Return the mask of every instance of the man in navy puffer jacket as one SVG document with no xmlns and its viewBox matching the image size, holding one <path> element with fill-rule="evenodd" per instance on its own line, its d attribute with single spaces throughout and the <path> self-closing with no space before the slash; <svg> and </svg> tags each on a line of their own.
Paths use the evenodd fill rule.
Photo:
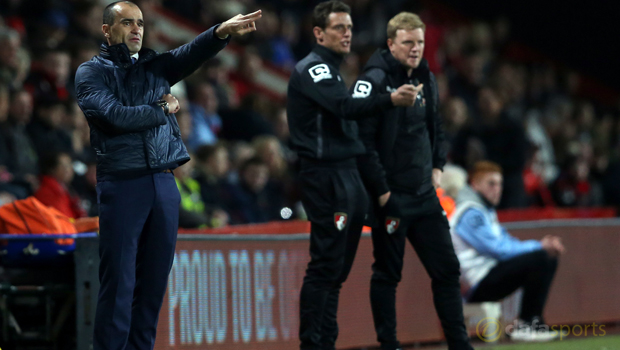
<svg viewBox="0 0 620 350">
<path fill-rule="evenodd" d="M 242 35 L 256 30 L 254 21 L 261 17 L 260 11 L 245 16 L 239 15 L 200 34 L 192 42 L 162 54 L 141 47 L 144 30 L 143 16 L 138 6 L 128 1 L 119 1 L 109 5 L 104 9 L 102 30 L 106 41 L 101 47 L 100 55 L 81 65 L 76 74 L 76 91 L 78 102 L 88 121 L 91 131 L 91 143 L 97 153 L 97 189 L 100 212 L 100 265 L 99 274 L 101 285 L 95 318 L 93 346 L 95 350 L 137 350 L 152 349 L 154 345 L 158 315 L 164 296 L 169 272 L 173 261 L 177 230 L 180 196 L 171 170 L 188 161 L 189 156 L 181 138 L 174 112 L 179 111 L 179 103 L 170 93 L 170 87 L 193 72 L 206 60 L 213 56 L 227 45 L 230 35 Z"/>
</svg>

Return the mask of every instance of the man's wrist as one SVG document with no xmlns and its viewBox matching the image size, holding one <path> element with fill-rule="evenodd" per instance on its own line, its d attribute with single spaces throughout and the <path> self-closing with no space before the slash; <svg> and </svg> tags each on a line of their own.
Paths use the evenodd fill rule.
<svg viewBox="0 0 620 350">
<path fill-rule="evenodd" d="M 163 110 L 165 115 L 168 115 L 169 113 L 169 105 L 167 101 L 163 99 L 157 101 L 157 105 L 161 107 Z"/>
<path fill-rule="evenodd" d="M 228 39 L 228 38 L 230 35 L 231 34 L 223 33 L 223 30 L 221 30 L 221 24 L 216 28 L 215 33 L 216 35 L 219 39 L 224 40 Z"/>
</svg>

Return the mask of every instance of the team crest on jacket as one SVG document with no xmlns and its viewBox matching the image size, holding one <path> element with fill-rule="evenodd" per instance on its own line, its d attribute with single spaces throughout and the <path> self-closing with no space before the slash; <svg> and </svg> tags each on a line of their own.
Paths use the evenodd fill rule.
<svg viewBox="0 0 620 350">
<path fill-rule="evenodd" d="M 400 223 L 400 219 L 398 218 L 391 217 L 387 217 L 385 222 L 385 226 L 388 233 L 389 234 L 391 234 L 395 232 L 398 228 Z"/>
<path fill-rule="evenodd" d="M 343 212 L 336 212 L 334 215 L 334 223 L 336 227 L 339 231 L 341 231 L 346 227 L 347 221 L 347 214 Z"/>
</svg>

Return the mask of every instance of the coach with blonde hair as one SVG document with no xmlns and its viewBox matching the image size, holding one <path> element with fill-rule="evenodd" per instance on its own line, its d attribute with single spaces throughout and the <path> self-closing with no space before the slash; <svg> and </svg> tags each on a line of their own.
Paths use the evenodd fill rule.
<svg viewBox="0 0 620 350">
<path fill-rule="evenodd" d="M 434 191 L 439 185 L 446 156 L 443 148 L 444 136 L 438 111 L 437 83 L 423 56 L 425 25 L 416 14 L 403 12 L 390 20 L 387 29 L 387 50 L 378 50 L 369 60 L 352 89 L 353 98 L 366 99 L 388 92 L 404 84 L 415 85 L 416 98 L 413 105 L 386 110 L 371 118 L 358 121 L 360 136 L 366 148 L 366 153 L 358 162 L 358 167 L 375 208 L 372 234 L 375 260 L 371 282 L 371 303 L 378 340 L 383 350 L 394 350 L 401 347 L 396 334 L 395 294 L 401 275 L 406 237 L 410 241 L 431 278 L 435 307 L 451 350 L 471 349 L 464 324 L 459 282 L 459 264 L 452 245 L 447 218 Z"/>
</svg>

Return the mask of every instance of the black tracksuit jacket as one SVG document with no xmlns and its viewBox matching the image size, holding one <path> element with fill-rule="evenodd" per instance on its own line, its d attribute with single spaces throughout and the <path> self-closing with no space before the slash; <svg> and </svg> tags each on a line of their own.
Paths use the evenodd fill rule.
<svg viewBox="0 0 620 350">
<path fill-rule="evenodd" d="M 434 76 L 429 70 L 427 61 L 423 59 L 418 68 L 414 69 L 410 77 L 405 68 L 386 50 L 377 50 L 369 60 L 364 69 L 363 73 L 352 88 L 352 95 L 361 99 L 371 99 L 380 94 L 393 91 L 403 84 L 424 84 L 422 93 L 418 95 L 415 105 L 411 107 L 399 107 L 378 113 L 372 118 L 367 118 L 359 121 L 359 133 L 367 151 L 364 155 L 358 158 L 358 168 L 371 195 L 375 198 L 391 190 L 395 190 L 417 196 L 430 193 L 432 186 L 432 168 L 442 169 L 446 161 L 446 154 L 444 149 L 444 135 L 441 118 L 438 112 L 437 84 Z"/>
<path fill-rule="evenodd" d="M 364 99 L 360 99 L 351 97 L 339 73 L 339 67 L 344 57 L 318 44 L 312 52 L 297 64 L 290 78 L 288 90 L 287 113 L 292 145 L 300 157 L 314 160 L 337 161 L 350 159 L 365 153 L 365 148 L 358 135 L 358 127 L 355 120 L 380 114 L 385 112 L 393 107 L 389 93 L 375 94 L 371 97 Z"/>
</svg>

